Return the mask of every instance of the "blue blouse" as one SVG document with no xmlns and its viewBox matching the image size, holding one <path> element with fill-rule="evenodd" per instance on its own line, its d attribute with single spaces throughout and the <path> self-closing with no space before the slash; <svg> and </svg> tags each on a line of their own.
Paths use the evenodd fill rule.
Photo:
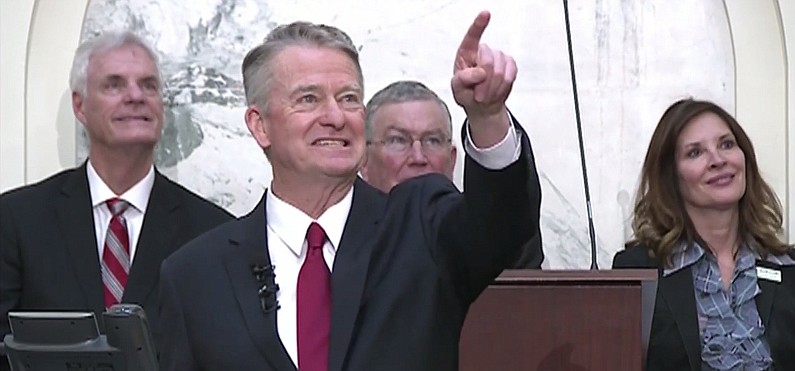
<svg viewBox="0 0 795 371">
<path fill-rule="evenodd" d="M 734 273 L 728 290 L 724 290 L 716 258 L 711 253 L 707 253 L 698 243 L 693 243 L 689 249 L 687 244 L 682 244 L 675 248 L 672 257 L 673 266 L 664 270 L 663 275 L 666 276 L 692 265 L 692 271 L 701 341 L 702 370 L 733 370 L 753 371 L 772 370 L 773 363 L 770 353 L 770 348 L 764 336 L 765 329 L 758 312 L 754 299 L 761 291 L 757 284 L 757 274 L 755 261 L 760 258 L 759 254 L 745 244 L 741 246 L 736 257 Z M 780 265 L 794 265 L 795 261 L 789 256 L 774 256 L 770 255 L 767 260 Z"/>
</svg>

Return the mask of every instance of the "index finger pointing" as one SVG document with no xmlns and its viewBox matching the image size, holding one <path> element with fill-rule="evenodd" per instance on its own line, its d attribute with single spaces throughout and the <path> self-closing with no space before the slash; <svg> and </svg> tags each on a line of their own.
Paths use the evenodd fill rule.
<svg viewBox="0 0 795 371">
<path fill-rule="evenodd" d="M 479 48 L 480 40 L 490 20 L 490 13 L 487 11 L 481 11 L 470 26 L 459 47 L 458 52 L 459 57 L 464 57 L 469 64 L 474 65 L 477 54 Z"/>
</svg>

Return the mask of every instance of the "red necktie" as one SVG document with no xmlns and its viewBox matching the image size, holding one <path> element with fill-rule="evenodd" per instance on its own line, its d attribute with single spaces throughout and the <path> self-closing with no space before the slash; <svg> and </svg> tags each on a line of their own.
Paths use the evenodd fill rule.
<svg viewBox="0 0 795 371">
<path fill-rule="evenodd" d="M 107 231 L 103 250 L 101 266 L 102 276 L 104 287 L 104 300 L 105 308 L 120 303 L 123 295 L 129 273 L 130 259 L 129 237 L 125 219 L 122 214 L 130 206 L 127 202 L 118 198 L 108 199 L 106 203 L 112 215 Z"/>
<path fill-rule="evenodd" d="M 297 287 L 297 329 L 298 351 L 298 368 L 302 371 L 326 371 L 328 367 L 328 360 L 331 308 L 331 294 L 330 273 L 323 257 L 323 246 L 326 240 L 326 234 L 320 225 L 314 222 L 309 227 L 306 238 L 308 246 L 306 258 L 299 272 Z"/>
</svg>

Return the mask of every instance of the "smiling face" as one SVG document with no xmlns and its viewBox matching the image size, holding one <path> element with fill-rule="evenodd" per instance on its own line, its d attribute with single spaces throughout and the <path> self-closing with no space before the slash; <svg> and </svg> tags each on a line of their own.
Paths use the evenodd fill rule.
<svg viewBox="0 0 795 371">
<path fill-rule="evenodd" d="M 163 121 L 163 103 L 160 88 L 159 76 L 155 63 L 142 47 L 135 45 L 125 45 L 92 55 L 87 68 L 86 92 L 84 96 L 77 92 L 73 92 L 73 109 L 76 116 L 84 125 L 90 140 L 90 156 L 99 152 L 125 148 L 140 148 L 151 151 L 160 137 Z"/>
<path fill-rule="evenodd" d="M 290 46 L 283 50 L 274 58 L 272 66 L 273 78 L 270 90 L 267 94 L 267 111 L 261 110 L 257 104 L 250 106 L 246 113 L 247 125 L 260 146 L 265 150 L 272 165 L 274 179 L 290 184 L 316 180 L 355 178 L 363 159 L 365 147 L 363 94 L 356 67 L 348 55 L 336 49 L 308 46 Z"/>
<path fill-rule="evenodd" d="M 701 209 L 724 210 L 737 208 L 740 200 L 746 191 L 745 155 L 728 125 L 717 115 L 711 112 L 706 112 L 695 117 L 688 123 L 679 135 L 676 146 L 676 161 L 678 177 L 678 186 L 687 210 L 689 214 Z"/>
</svg>

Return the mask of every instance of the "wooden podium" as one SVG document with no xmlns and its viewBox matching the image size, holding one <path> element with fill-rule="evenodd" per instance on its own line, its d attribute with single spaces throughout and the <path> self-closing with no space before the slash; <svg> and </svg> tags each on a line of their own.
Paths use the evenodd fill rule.
<svg viewBox="0 0 795 371">
<path fill-rule="evenodd" d="M 638 371 L 645 368 L 645 360 L 655 299 L 658 274 L 656 270 L 623 270 L 581 271 L 507 270 L 486 289 L 472 306 L 465 321 L 460 344 L 460 371 L 500 370 L 577 371 L 583 370 Z"/>
</svg>

